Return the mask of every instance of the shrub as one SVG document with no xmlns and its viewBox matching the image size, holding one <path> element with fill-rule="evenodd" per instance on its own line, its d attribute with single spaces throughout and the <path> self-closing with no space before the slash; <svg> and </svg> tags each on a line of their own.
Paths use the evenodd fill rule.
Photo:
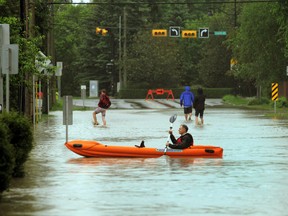
<svg viewBox="0 0 288 216">
<path fill-rule="evenodd" d="M 276 102 L 276 103 L 277 108 L 283 108 L 288 107 L 288 103 L 286 98 L 284 97 L 280 97 Z M 273 100 L 271 103 L 274 105 L 274 104 Z"/>
<path fill-rule="evenodd" d="M 238 105 L 247 105 L 249 101 L 247 101 L 249 100 L 240 96 L 229 95 L 225 95 L 222 99 L 225 103 L 229 104 Z"/>
<path fill-rule="evenodd" d="M 267 98 L 255 98 L 251 100 L 248 102 L 248 105 L 263 105 L 271 103 L 269 102 L 271 101 Z"/>
<path fill-rule="evenodd" d="M 4 113 L 0 115 L 0 122 L 2 121 L 7 126 L 8 130 L 8 136 L 9 140 L 8 140 L 13 146 L 13 151 L 15 158 L 15 166 L 13 172 L 13 176 L 15 177 L 19 177 L 24 176 L 24 164 L 28 158 L 29 153 L 32 149 L 33 143 L 33 136 L 31 124 L 27 118 L 26 117 L 15 112 L 11 112 L 9 113 Z"/>
<path fill-rule="evenodd" d="M 145 99 L 146 96 L 148 91 L 148 87 L 147 89 L 121 89 L 119 93 L 117 94 L 117 98 L 128 99 L 141 99 L 141 98 Z M 234 89 L 228 88 L 203 88 L 204 93 L 206 96 L 206 98 L 220 98 L 224 96 L 224 95 L 231 94 L 233 90 Z M 181 94 L 184 90 L 184 86 L 180 88 L 163 88 L 166 89 L 171 89 L 173 93 L 175 99 L 179 99 Z M 165 99 L 167 96 L 166 92 L 164 95 L 159 95 L 153 94 L 154 98 L 161 98 Z M 196 96 L 198 87 L 191 87 L 191 90 L 194 94 Z M 153 88 L 153 90 L 157 89 L 158 88 Z"/>
<path fill-rule="evenodd" d="M 14 158 L 12 145 L 9 143 L 8 138 L 8 131 L 7 126 L 0 122 L 0 193 L 7 189 L 9 185 L 11 179 L 14 166 Z"/>
</svg>

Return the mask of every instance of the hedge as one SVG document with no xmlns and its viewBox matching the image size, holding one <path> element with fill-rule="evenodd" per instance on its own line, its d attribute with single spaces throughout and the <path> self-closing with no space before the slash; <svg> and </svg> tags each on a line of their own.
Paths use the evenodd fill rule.
<svg viewBox="0 0 288 216">
<path fill-rule="evenodd" d="M 7 189 L 9 185 L 12 175 L 15 162 L 14 160 L 13 147 L 9 142 L 8 139 L 8 129 L 6 125 L 3 124 L 5 123 L 0 122 L 0 193 Z"/>
<path fill-rule="evenodd" d="M 15 159 L 15 165 L 12 173 L 13 177 L 20 177 L 24 176 L 24 164 L 28 158 L 29 154 L 32 149 L 33 145 L 33 132 L 31 123 L 26 117 L 15 112 L 9 112 L 11 113 L 6 113 L 0 114 L 0 123 L 6 125 L 8 129 L 7 132 L 8 138 L 8 142 L 12 144 L 13 148 L 13 155 Z"/>
<path fill-rule="evenodd" d="M 123 89 L 118 93 L 117 98 L 126 99 L 145 99 L 148 91 L 148 89 Z M 224 95 L 233 94 L 233 88 L 203 88 L 204 94 L 205 94 L 207 98 L 222 98 Z M 175 99 L 179 99 L 181 94 L 184 90 L 184 86 L 183 88 L 173 88 L 168 90 L 172 90 L 173 94 Z M 165 95 L 159 95 L 153 94 L 154 98 L 164 98 L 164 100 L 167 96 L 167 93 L 163 94 Z M 192 86 L 191 90 L 194 94 L 195 96 L 197 93 L 197 89 L 199 88 L 193 88 Z"/>
</svg>

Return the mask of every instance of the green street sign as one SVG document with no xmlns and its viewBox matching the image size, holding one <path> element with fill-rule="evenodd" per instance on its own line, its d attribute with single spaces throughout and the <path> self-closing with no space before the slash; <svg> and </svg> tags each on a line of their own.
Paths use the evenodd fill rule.
<svg viewBox="0 0 288 216">
<path fill-rule="evenodd" d="M 214 35 L 217 36 L 223 36 L 227 35 L 226 31 L 214 31 Z"/>
</svg>

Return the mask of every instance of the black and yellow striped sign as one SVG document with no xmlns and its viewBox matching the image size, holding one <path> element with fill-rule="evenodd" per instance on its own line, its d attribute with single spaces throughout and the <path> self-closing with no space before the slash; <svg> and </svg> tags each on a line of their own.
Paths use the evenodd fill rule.
<svg viewBox="0 0 288 216">
<path fill-rule="evenodd" d="M 278 83 L 272 83 L 272 91 L 271 96 L 273 101 L 277 101 L 278 99 Z"/>
</svg>

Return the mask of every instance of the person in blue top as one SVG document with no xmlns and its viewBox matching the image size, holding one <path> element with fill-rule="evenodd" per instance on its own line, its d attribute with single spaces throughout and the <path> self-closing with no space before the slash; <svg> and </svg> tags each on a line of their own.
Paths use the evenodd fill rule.
<svg viewBox="0 0 288 216">
<path fill-rule="evenodd" d="M 191 120 L 192 113 L 192 109 L 194 100 L 194 95 L 191 91 L 189 86 L 185 86 L 185 91 L 181 93 L 180 100 L 180 104 L 181 108 L 182 106 L 184 107 L 184 111 L 185 119 L 186 121 Z"/>
</svg>

